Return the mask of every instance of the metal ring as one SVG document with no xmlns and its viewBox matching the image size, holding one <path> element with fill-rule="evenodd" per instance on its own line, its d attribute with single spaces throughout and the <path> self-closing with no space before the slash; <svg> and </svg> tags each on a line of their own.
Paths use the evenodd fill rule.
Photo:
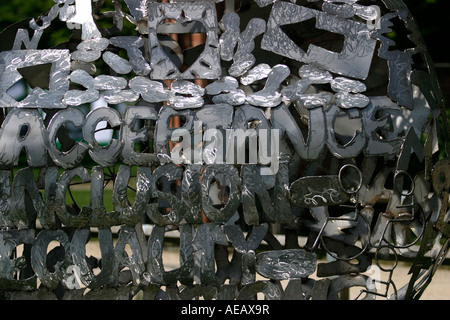
<svg viewBox="0 0 450 320">
<path fill-rule="evenodd" d="M 422 221 L 421 225 L 422 229 L 419 235 L 417 235 L 416 239 L 410 243 L 405 245 L 396 245 L 392 243 L 390 243 L 390 239 L 386 239 L 385 237 L 385 233 L 390 224 L 397 223 L 406 222 L 408 221 L 413 222 L 414 220 L 414 216 L 412 219 L 408 220 L 389 220 L 386 226 L 382 236 L 382 241 L 384 241 L 389 247 L 397 249 L 406 249 L 411 247 L 417 243 L 423 236 L 425 231 L 426 225 L 425 215 L 424 214 L 422 210 L 420 210 L 421 212 L 422 217 Z"/>
<path fill-rule="evenodd" d="M 395 250 L 391 246 L 387 245 L 382 245 L 378 247 L 377 246 L 375 253 L 375 262 L 376 264 L 380 269 L 381 270 L 385 272 L 392 272 L 397 267 L 398 263 L 398 255 Z M 382 267 L 379 263 L 378 254 L 381 249 L 383 249 L 386 248 L 394 253 L 394 257 L 395 257 L 393 266 L 389 269 Z"/>
<path fill-rule="evenodd" d="M 346 261 L 350 261 L 357 258 L 365 252 L 368 248 L 370 243 L 371 233 L 370 224 L 366 218 L 362 215 L 358 215 L 357 219 L 359 217 L 363 218 L 363 219 L 367 226 L 368 233 L 364 234 L 363 235 L 367 237 L 367 242 L 365 245 L 358 254 L 348 258 L 341 258 L 336 255 L 326 247 L 326 246 L 323 239 L 323 235 L 320 235 L 320 238 L 321 244 L 325 251 L 332 257 L 337 260 Z M 329 220 L 337 220 L 329 217 L 327 219 L 326 225 L 327 224 Z"/>
<path fill-rule="evenodd" d="M 406 175 L 410 180 L 411 182 L 411 190 L 407 193 L 403 193 L 403 190 L 401 190 L 400 195 L 404 196 L 408 196 L 412 195 L 415 189 L 415 184 L 413 179 L 410 174 L 406 171 L 404 170 L 400 170 L 395 173 L 393 181 L 393 189 L 396 190 L 397 190 L 396 186 L 397 186 L 396 180 L 399 175 L 402 174 Z"/>
<path fill-rule="evenodd" d="M 362 184 L 362 174 L 359 168 L 352 164 L 345 164 L 345 165 L 341 167 L 339 171 L 338 178 L 339 184 L 341 188 L 345 193 L 350 194 L 354 194 L 358 192 L 361 188 Z M 343 184 L 342 183 L 342 172 L 348 167 L 354 168 L 357 172 L 359 176 L 359 183 L 355 190 L 354 188 L 348 189 L 344 188 Z"/>
</svg>

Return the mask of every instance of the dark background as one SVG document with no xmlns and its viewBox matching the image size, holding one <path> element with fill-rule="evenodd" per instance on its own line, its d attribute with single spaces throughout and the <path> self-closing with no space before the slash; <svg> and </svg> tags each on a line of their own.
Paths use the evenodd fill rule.
<svg viewBox="0 0 450 320">
<path fill-rule="evenodd" d="M 404 3 L 408 6 L 418 25 L 421 31 L 429 52 L 434 62 L 436 70 L 442 91 L 446 100 L 447 112 L 447 116 L 449 113 L 450 89 L 450 50 L 446 44 L 450 37 L 450 26 L 449 28 L 450 12 L 448 6 L 449 2 L 445 0 L 404 0 Z"/>
</svg>

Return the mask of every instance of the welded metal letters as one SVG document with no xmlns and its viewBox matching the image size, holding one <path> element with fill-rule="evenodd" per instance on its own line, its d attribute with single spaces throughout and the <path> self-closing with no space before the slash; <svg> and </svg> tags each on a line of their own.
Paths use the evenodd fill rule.
<svg viewBox="0 0 450 320">
<path fill-rule="evenodd" d="M 54 6 L 45 14 L 0 34 L 1 41 L 12 44 L 9 51 L 0 52 L 0 294 L 1 298 L 63 299 L 196 299 L 337 299 L 348 287 L 361 287 L 356 298 L 419 299 L 450 247 L 450 231 L 448 221 L 450 132 L 435 73 L 412 17 L 401 1 L 380 1 L 371 6 L 352 1 L 242 1 L 233 5 L 228 1 L 180 1 L 162 2 L 138 0 L 54 0 Z M 386 34 L 392 32 L 394 18 L 400 20 L 411 33 L 412 48 L 400 50 Z M 73 33 L 67 43 L 47 45 L 45 34 L 58 18 Z M 399 256 L 412 260 L 411 281 L 398 288 L 392 278 Z M 178 263 L 167 262 L 169 243 L 177 247 Z M 415 69 L 413 57 L 425 65 Z M 390 259 L 392 266 L 386 266 L 380 259 Z M 200 34 L 205 41 L 194 43 Z"/>
</svg>

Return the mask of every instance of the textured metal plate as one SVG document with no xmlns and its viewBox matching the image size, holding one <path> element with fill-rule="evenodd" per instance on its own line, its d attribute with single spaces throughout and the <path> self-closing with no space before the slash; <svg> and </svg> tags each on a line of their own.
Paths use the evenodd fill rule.
<svg viewBox="0 0 450 320">
<path fill-rule="evenodd" d="M 121 1 L 55 0 L 52 8 L 41 8 L 46 14 L 13 25 L 0 35 L 5 50 L 0 53 L 0 297 L 8 299 L 227 299 L 339 299 L 349 287 L 361 287 L 355 299 L 419 299 L 449 250 L 449 127 L 444 104 L 433 67 L 417 27 L 405 5 L 399 0 L 372 1 L 344 0 L 272 1 L 170 1 L 125 0 Z M 409 283 L 398 289 L 392 279 L 399 257 L 412 263 Z M 410 34 L 397 34 L 410 40 L 413 48 L 399 49 L 387 34 L 397 31 L 395 21 L 403 23 Z M 72 31 L 69 43 L 51 43 L 50 31 L 57 25 Z M 179 263 L 169 264 L 166 258 L 172 244 Z M 425 67 L 418 69 L 413 61 L 424 61 Z M 389 267 L 380 262 L 391 258 Z"/>
</svg>

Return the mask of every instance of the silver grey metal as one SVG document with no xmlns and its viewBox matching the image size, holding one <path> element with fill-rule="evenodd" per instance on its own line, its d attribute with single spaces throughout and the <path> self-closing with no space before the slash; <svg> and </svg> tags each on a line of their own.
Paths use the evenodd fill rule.
<svg viewBox="0 0 450 320">
<path fill-rule="evenodd" d="M 286 250 L 280 250 L 260 253 L 256 257 L 256 271 L 263 276 L 277 280 L 292 280 L 304 278 L 312 274 L 313 274 L 316 268 L 316 255 L 300 249 L 290 249 Z"/>
<path fill-rule="evenodd" d="M 410 76 L 412 72 L 412 56 L 418 48 L 408 49 L 404 51 L 396 50 L 389 50 L 390 46 L 396 44 L 383 35 L 392 31 L 391 27 L 392 25 L 391 19 L 395 17 L 399 18 L 407 23 L 409 22 L 407 18 L 408 12 L 407 10 L 397 10 L 399 11 L 387 14 L 382 17 L 380 21 L 381 27 L 371 36 L 381 41 L 381 44 L 379 56 L 387 60 L 388 62 L 390 79 L 389 80 L 388 90 L 393 100 L 410 109 L 412 108 L 413 99 L 413 95 Z"/>
<path fill-rule="evenodd" d="M 10 111 L 4 121 L 1 130 L 0 140 L 2 147 L 0 162 L 0 166 L 9 168 L 18 165 L 21 149 L 25 148 L 27 152 L 26 159 L 29 166 L 45 166 L 47 163 L 47 156 L 43 146 L 45 146 L 44 127 L 43 121 L 37 109 L 27 109 L 17 108 Z M 25 128 L 24 135 L 17 134 Z"/>
<path fill-rule="evenodd" d="M 114 139 L 105 147 L 100 146 L 95 138 L 95 131 L 97 124 L 101 121 L 106 121 L 113 127 L 121 125 L 121 118 L 119 113 L 115 110 L 110 108 L 102 107 L 91 111 L 87 116 L 83 128 L 83 135 L 84 139 L 90 147 L 89 154 L 97 163 L 106 167 L 114 164 L 118 155 L 121 151 L 122 147 L 121 143 L 116 139 Z"/>
<path fill-rule="evenodd" d="M 8 107 L 39 108 L 45 107 L 48 108 L 66 108 L 62 98 L 69 88 L 70 55 L 68 50 L 54 50 L 13 50 L 0 53 L 1 80 L 0 95 L 1 107 Z M 7 90 L 21 79 L 20 69 L 42 65 L 51 63 L 51 68 L 48 83 L 48 91 L 38 87 L 33 88 L 26 98 L 20 102 L 8 95 Z"/>
<path fill-rule="evenodd" d="M 296 5 L 286 2 L 276 1 L 273 6 L 271 15 L 267 24 L 267 31 L 264 35 L 263 40 L 261 44 L 262 48 L 290 58 L 317 66 L 342 75 L 349 76 L 360 79 L 364 79 L 367 77 L 376 42 L 371 39 L 366 25 L 350 20 L 345 19 L 319 11 Z M 334 53 L 311 44 L 306 52 L 300 48 L 282 32 L 280 26 L 304 21 L 316 18 L 316 28 L 342 34 L 345 36 L 344 47 L 342 53 Z"/>
<path fill-rule="evenodd" d="M 149 44 L 152 70 L 151 75 L 151 79 L 175 79 L 179 78 L 186 79 L 193 79 L 197 78 L 210 79 L 215 79 L 219 77 L 221 72 L 220 67 L 220 59 L 218 45 L 217 25 L 216 12 L 214 4 L 209 2 L 205 2 L 197 4 L 191 4 L 186 2 L 164 4 L 156 3 L 149 3 Z M 158 26 L 163 19 L 173 19 L 181 23 L 193 20 L 201 22 L 205 28 L 206 38 L 205 48 L 193 65 L 185 71 L 181 72 L 174 64 L 163 50 L 158 40 Z"/>
<path fill-rule="evenodd" d="M 82 39 L 85 40 L 96 39 L 101 37 L 101 34 L 96 25 L 93 18 L 92 11 L 92 2 L 89 0 L 75 0 L 75 7 L 74 14 L 70 16 L 67 22 L 72 24 L 81 25 L 82 33 Z"/>
<path fill-rule="evenodd" d="M 212 99 L 215 104 L 220 104 L 225 103 L 230 105 L 235 106 L 243 105 L 246 101 L 246 95 L 244 91 L 240 89 L 236 90 L 234 90 L 227 93 L 217 95 Z"/>
<path fill-rule="evenodd" d="M 269 74 L 264 88 L 260 91 L 248 96 L 246 100 L 249 104 L 262 107 L 275 107 L 281 103 L 281 94 L 278 90 L 282 82 L 289 76 L 290 72 L 289 68 L 284 65 L 275 65 Z"/>
<path fill-rule="evenodd" d="M 58 116 L 53 117 L 50 122 L 47 129 L 49 139 L 48 143 L 49 147 L 48 148 L 50 156 L 55 163 L 59 166 L 66 169 L 78 166 L 82 160 L 88 148 L 86 145 L 78 142 L 68 151 L 62 151 L 58 149 L 56 141 L 57 133 L 58 131 L 64 124 L 69 122 L 78 127 L 84 125 L 84 114 L 80 110 L 74 109 L 67 109 L 58 113 Z"/>
<path fill-rule="evenodd" d="M 202 96 L 204 95 L 205 89 L 202 88 L 194 83 L 184 80 L 175 80 L 171 85 L 171 90 L 174 94 L 169 100 L 170 105 L 176 110 L 185 109 L 199 108 L 203 106 L 204 102 Z"/>
<path fill-rule="evenodd" d="M 223 17 L 221 21 L 221 25 L 224 31 L 224 32 L 220 38 L 219 42 L 220 54 L 222 60 L 229 61 L 233 60 L 234 50 L 236 45 L 239 39 L 240 33 L 240 26 L 239 28 L 240 20 L 239 15 L 234 12 L 226 13 Z"/>
<path fill-rule="evenodd" d="M 222 13 L 216 1 L 174 1 L 166 3 L 143 0 L 113 1 L 114 11 L 104 10 L 103 1 L 79 0 L 54 0 L 54 5 L 40 18 L 25 20 L 0 33 L 0 41 L 12 47 L 0 53 L 0 296 L 7 299 L 128 299 L 132 298 L 155 299 L 293 299 L 298 300 L 339 299 L 349 287 L 361 287 L 355 299 L 419 299 L 450 249 L 449 207 L 450 184 L 448 155 L 450 136 L 442 95 L 420 34 L 407 8 L 398 0 L 374 1 L 372 7 L 353 0 L 270 1 L 224 2 Z M 70 42 L 42 50 L 57 18 L 73 31 Z M 405 24 L 413 47 L 400 51 L 386 34 L 395 30 L 394 18 Z M 392 278 L 399 258 L 412 261 L 410 282 L 398 290 Z M 179 267 L 169 269 L 163 258 L 170 236 L 179 250 Z M 204 34 L 206 42 L 184 50 L 191 34 Z M 94 257 L 86 250 L 91 242 L 100 248 Z M 134 32 L 128 34 L 124 19 L 133 25 Z M 417 69 L 418 54 L 427 68 Z M 15 95 L 18 87 L 27 88 L 21 96 Z M 325 253 L 332 258 L 326 261 L 318 258 Z M 110 136 L 104 141 L 100 137 L 106 130 Z"/>
<path fill-rule="evenodd" d="M 125 74 L 130 73 L 133 69 L 130 62 L 127 60 L 122 58 L 116 54 L 113 53 L 109 51 L 106 51 L 102 56 L 104 61 L 116 72 L 120 74 Z"/>
<path fill-rule="evenodd" d="M 135 102 L 139 99 L 140 95 L 136 92 L 133 90 L 108 90 L 103 93 L 103 97 L 105 101 L 109 104 L 116 105 L 124 103 L 130 103 Z"/>
<path fill-rule="evenodd" d="M 310 81 L 311 83 L 322 84 L 329 83 L 333 79 L 331 74 L 327 71 L 316 67 L 311 65 L 305 64 L 299 70 L 299 74 L 302 79 L 306 79 Z"/>
<path fill-rule="evenodd" d="M 128 83 L 126 80 L 120 77 L 109 76 L 105 75 L 101 75 L 93 79 L 93 87 L 97 90 L 119 90 L 124 89 L 127 87 Z"/>
<path fill-rule="evenodd" d="M 145 41 L 142 37 L 124 36 L 120 36 L 116 37 L 110 37 L 110 44 L 116 46 L 116 47 L 125 49 L 130 60 L 129 62 L 131 65 L 134 72 L 139 76 L 145 76 L 149 74 L 152 69 L 149 64 L 144 57 L 142 53 L 141 48 L 145 45 Z"/>
<path fill-rule="evenodd" d="M 148 102 L 160 102 L 169 100 L 173 95 L 173 93 L 166 89 L 164 87 L 162 83 L 150 80 L 147 78 L 140 76 L 134 78 L 129 81 L 129 86 L 131 89 L 142 97 L 142 99 Z"/>
<path fill-rule="evenodd" d="M 269 65 L 265 64 L 259 64 L 248 71 L 245 75 L 241 76 L 240 81 L 243 85 L 249 85 L 255 82 L 256 81 L 261 80 L 267 78 L 270 73 L 272 69 Z"/>
<path fill-rule="evenodd" d="M 293 183 L 290 188 L 291 190 L 292 201 L 298 206 L 303 207 L 321 207 L 337 205 L 346 202 L 349 198 L 339 185 L 339 180 L 338 176 L 322 176 L 320 177 L 303 177 Z"/>
<path fill-rule="evenodd" d="M 237 89 L 239 85 L 238 81 L 233 77 L 229 76 L 227 76 L 215 81 L 207 86 L 206 86 L 205 90 L 206 94 L 211 95 L 217 95 L 224 92 L 229 92 Z"/>
<path fill-rule="evenodd" d="M 248 24 L 245 30 L 241 33 L 237 42 L 237 48 L 234 54 L 233 59 L 233 63 L 228 71 L 231 76 L 237 77 L 242 75 L 250 69 L 254 64 L 256 60 L 254 56 L 251 53 L 255 46 L 254 39 L 261 34 L 266 30 L 266 23 L 264 20 L 257 18 L 253 18 Z"/>
</svg>

